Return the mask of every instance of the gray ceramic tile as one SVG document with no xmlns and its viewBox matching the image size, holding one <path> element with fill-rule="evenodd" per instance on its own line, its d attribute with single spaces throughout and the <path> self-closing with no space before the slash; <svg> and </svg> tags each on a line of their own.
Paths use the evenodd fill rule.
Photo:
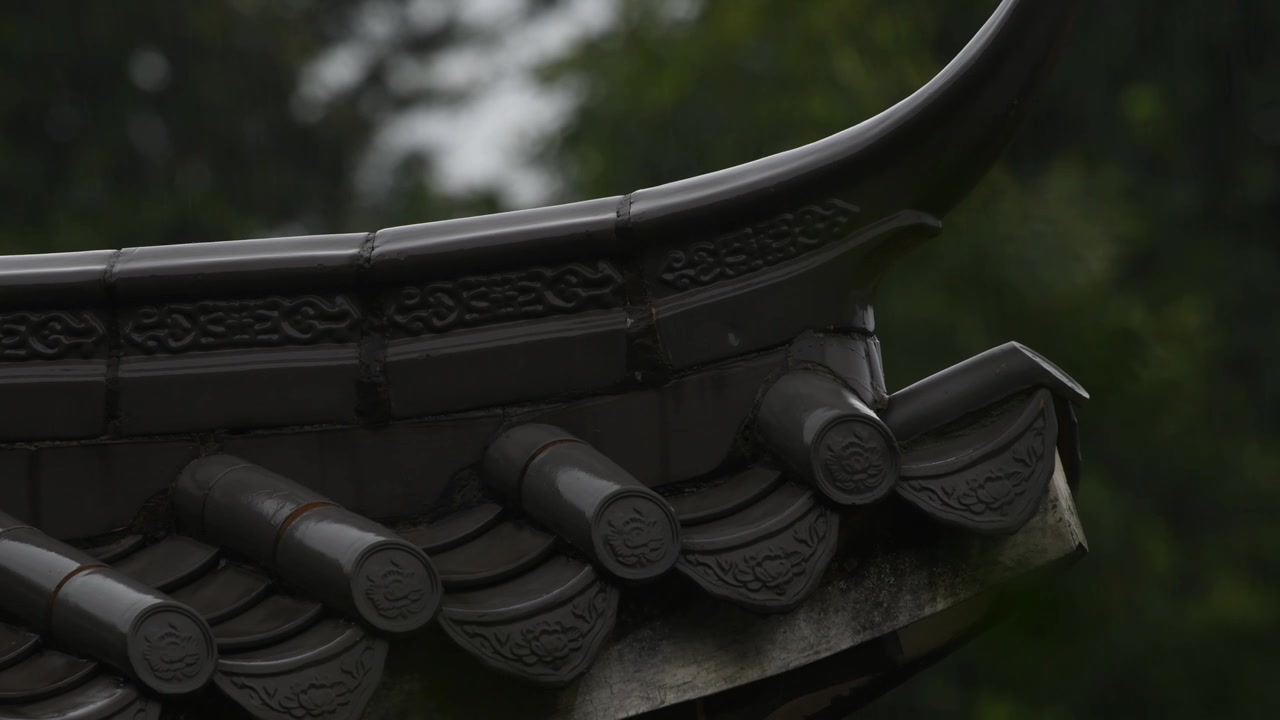
<svg viewBox="0 0 1280 720">
<path fill-rule="evenodd" d="M 625 379 L 627 372 L 626 317 L 621 309 L 529 322 L 507 323 L 490 327 L 393 341 L 389 344 L 386 367 L 393 416 L 412 417 L 607 388 Z"/>
<path fill-rule="evenodd" d="M 35 521 L 35 500 L 31 495 L 32 485 L 30 473 L 33 451 L 27 448 L 10 447 L 0 449 L 0 511 L 12 516 L 20 521 L 30 523 Z"/>
<path fill-rule="evenodd" d="M 445 492 L 456 473 L 480 462 L 485 446 L 499 427 L 500 415 L 492 414 L 443 421 L 398 423 L 378 428 L 355 428 L 226 436 L 223 451 L 257 464 L 312 489 L 355 512 L 374 518 L 401 518 L 424 514 Z"/>
<path fill-rule="evenodd" d="M 608 256 L 615 248 L 615 225 L 620 196 L 577 203 L 475 217 L 382 229 L 375 235 L 372 266 L 376 277 L 415 280 L 427 273 L 456 273 L 496 266 L 517 266 L 527 262 L 541 263 L 556 259 Z"/>
<path fill-rule="evenodd" d="M 663 345 L 674 368 L 692 367 L 786 343 L 808 329 L 830 327 L 868 329 L 869 309 L 874 283 L 871 279 L 859 279 L 859 263 L 866 263 L 866 248 L 879 242 L 908 242 L 937 232 L 937 222 L 919 213 L 905 212 L 863 230 L 861 235 L 757 272 L 699 287 L 654 302 L 657 327 Z"/>
<path fill-rule="evenodd" d="M 518 415 L 518 422 L 539 422 L 558 426 L 583 439 L 650 487 L 700 476 L 717 468 L 730 455 L 763 383 L 785 364 L 785 351 L 778 350 L 739 363 L 697 372 L 655 389 L 594 398 Z"/>
<path fill-rule="evenodd" d="M 480 464 L 485 448 L 500 427 L 500 416 L 495 413 L 435 422 L 398 423 L 366 432 L 357 460 L 361 465 L 360 481 L 356 486 L 356 496 L 350 507 L 354 511 L 373 518 L 402 518 L 422 515 L 434 505 L 448 497 L 454 479 L 461 471 Z"/>
<path fill-rule="evenodd" d="M 0 406 L 14 409 L 0 417 L 0 440 L 28 440 L 92 438 L 104 435 L 106 427 L 107 363 L 105 359 L 42 361 L 7 363 L 0 362 Z"/>
<path fill-rule="evenodd" d="M 268 288 L 274 293 L 296 288 L 352 282 L 358 267 L 360 250 L 368 237 L 367 233 L 342 234 L 275 238 L 129 248 L 122 251 L 110 278 L 116 295 L 127 302 L 145 298 L 158 298 L 227 296 L 244 293 L 257 294 Z"/>
<path fill-rule="evenodd" d="M 315 491 L 343 506 L 350 506 L 356 497 L 357 487 L 366 477 L 361 471 L 357 456 L 366 431 L 358 428 L 343 428 L 330 430 L 278 432 L 226 436 L 221 443 L 221 451 L 261 466 Z"/>
<path fill-rule="evenodd" d="M 60 539 L 92 537 L 128 526 L 146 501 L 157 493 L 167 490 L 187 463 L 198 455 L 198 447 L 193 441 L 128 441 L 44 447 L 35 451 L 35 473 L 38 491 L 38 527 L 46 533 Z"/>
<path fill-rule="evenodd" d="M 111 249 L 79 252 L 0 256 L 0 307 L 17 309 L 87 307 L 98 305 L 105 301 L 106 271 L 116 251 Z"/>
<path fill-rule="evenodd" d="M 299 348 L 278 348 L 189 353 L 178 355 L 125 357 L 120 361 L 120 431 L 130 435 L 191 431 L 355 422 L 359 374 L 358 351 L 355 345 L 334 345 Z"/>
</svg>

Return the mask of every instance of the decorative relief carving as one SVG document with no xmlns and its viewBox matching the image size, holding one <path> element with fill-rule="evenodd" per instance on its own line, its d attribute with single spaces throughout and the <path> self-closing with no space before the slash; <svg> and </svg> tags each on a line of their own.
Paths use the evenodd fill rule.
<svg viewBox="0 0 1280 720">
<path fill-rule="evenodd" d="M 667 549 L 668 539 L 666 528 L 660 527 L 657 518 L 651 518 L 639 507 L 632 507 L 631 514 L 621 518 L 614 517 L 608 519 L 608 528 L 604 534 L 604 541 L 612 552 L 614 559 L 630 568 L 651 565 L 660 560 Z"/>
<path fill-rule="evenodd" d="M 886 483 L 892 480 L 893 463 L 890 457 L 891 452 L 883 435 L 868 423 L 855 421 L 843 421 L 832 425 L 822 436 L 816 449 L 816 456 L 821 474 L 825 480 L 842 495 L 850 498 L 871 500 L 884 492 Z"/>
<path fill-rule="evenodd" d="M 384 545 L 368 555 L 360 564 L 354 578 L 358 606 L 366 620 L 383 630 L 404 631 L 418 627 L 433 614 L 439 601 L 440 587 L 438 578 L 425 563 L 424 559 L 400 547 Z"/>
<path fill-rule="evenodd" d="M 171 354 L 239 348 L 264 348 L 309 345 L 319 343 L 351 343 L 358 340 L 361 315 L 354 303 L 343 295 L 330 296 L 272 297 L 250 300 L 210 301 L 142 307 L 137 309 L 124 328 L 125 341 L 132 347 L 146 354 L 162 353 Z"/>
<path fill-rule="evenodd" d="M 720 236 L 710 241 L 696 242 L 684 249 L 670 251 L 658 276 L 666 285 L 679 290 L 708 285 L 776 265 L 846 237 L 853 231 L 853 218 L 860 211 L 857 207 L 835 199 L 828 199 L 816 204 L 804 206 L 795 211 L 778 215 L 746 228 Z"/>
<path fill-rule="evenodd" d="M 617 599 L 616 590 L 600 582 L 594 582 L 581 594 L 568 603 L 526 619 L 500 624 L 466 622 L 446 617 L 446 625 L 453 636 L 492 664 L 506 671 L 537 681 L 552 684 L 567 682 L 585 671 L 607 632 L 612 628 Z"/>
<path fill-rule="evenodd" d="M 428 594 L 427 589 L 416 582 L 416 574 L 412 571 L 407 571 L 393 560 L 381 577 L 372 578 L 366 589 L 366 595 L 379 615 L 388 619 L 401 619 L 419 613 L 425 605 Z"/>
<path fill-rule="evenodd" d="M 20 311 L 0 314 L 0 361 L 57 360 L 73 357 L 86 358 L 104 355 L 106 347 L 106 333 L 104 325 L 93 313 L 86 311 L 53 311 L 37 312 Z"/>
<path fill-rule="evenodd" d="M 368 689 L 365 684 L 379 667 L 378 652 L 373 640 L 365 639 L 351 651 L 344 653 L 340 661 L 327 663 L 285 676 L 260 676 L 230 675 L 226 678 L 234 688 L 243 691 L 243 697 L 258 710 L 266 710 L 278 717 L 291 719 L 356 717 L 363 708 Z"/>
<path fill-rule="evenodd" d="M 1016 446 L 1008 458 L 1009 464 L 985 469 L 981 474 L 968 474 L 958 486 L 947 485 L 936 488 L 936 498 L 942 504 L 968 514 L 980 516 L 988 513 L 1003 517 L 1008 517 L 1016 502 L 1025 495 L 1034 470 L 1045 454 L 1043 444 L 1043 421 L 1039 421 L 1030 442 Z"/>
<path fill-rule="evenodd" d="M 214 642 L 202 620 L 193 611 L 180 606 L 166 606 L 162 605 L 145 611 L 130 629 L 127 650 L 130 666 L 140 683 L 154 692 L 179 694 L 197 690 L 208 681 L 214 671 L 217 657 Z"/>
<path fill-rule="evenodd" d="M 680 568 L 711 593 L 757 611 L 772 612 L 787 610 L 799 603 L 816 584 L 834 552 L 836 516 L 822 505 L 815 505 L 785 531 L 742 546 L 721 552 L 686 552 L 681 555 Z"/>
<path fill-rule="evenodd" d="M 1032 479 L 1043 473 L 1036 473 L 1047 465 L 1046 419 L 1042 414 L 1033 423 L 1029 432 L 1018 439 L 1008 452 L 959 473 L 934 481 L 907 481 L 913 493 L 939 512 L 980 522 L 995 522 L 1006 520 L 1020 509 L 1023 499 L 1032 488 Z"/>
<path fill-rule="evenodd" d="M 623 303 L 623 280 L 621 274 L 609 263 L 600 260 L 593 265 L 574 263 L 550 268 L 536 267 L 517 271 L 474 276 L 400 288 L 388 298 L 387 321 L 394 332 L 402 336 L 414 336 L 502 322 L 576 313 L 588 310 L 620 307 Z"/>
<path fill-rule="evenodd" d="M 667 570 L 675 562 L 678 549 L 678 535 L 675 517 L 657 504 L 661 502 L 640 493 L 629 493 L 605 504 L 595 521 L 596 545 L 600 551 L 600 560 L 612 573 L 626 577 L 639 572 L 648 578 L 649 570 Z"/>
<path fill-rule="evenodd" d="M 1031 399 L 1034 412 L 1012 429 L 1016 434 L 1013 439 L 979 454 L 965 465 L 937 475 L 922 477 L 914 476 L 909 467 L 897 488 L 905 498 L 943 522 L 983 532 L 1007 533 L 1015 531 L 1029 520 L 1046 494 L 1054 466 L 1053 445 L 1056 441 L 1057 426 L 1051 401 L 1036 396 Z"/>
<path fill-rule="evenodd" d="M 153 676 L 162 683 L 168 685 L 180 685 L 197 677 L 203 672 L 211 659 L 207 654 L 207 648 L 199 636 L 199 631 L 189 619 L 181 618 L 182 622 L 169 617 L 159 622 L 147 622 L 142 629 L 145 661 Z"/>
</svg>

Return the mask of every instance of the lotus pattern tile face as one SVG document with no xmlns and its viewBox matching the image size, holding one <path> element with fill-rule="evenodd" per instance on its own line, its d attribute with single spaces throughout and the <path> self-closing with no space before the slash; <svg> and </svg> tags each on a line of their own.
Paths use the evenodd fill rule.
<svg viewBox="0 0 1280 720">
<path fill-rule="evenodd" d="M 581 626 L 573 625 L 567 626 L 560 622 L 543 622 L 523 629 L 519 641 L 512 644 L 510 648 L 512 655 L 525 665 L 544 664 L 555 670 L 561 669 L 574 653 L 581 649 L 585 633 Z"/>
<path fill-rule="evenodd" d="M 228 679 L 234 687 L 244 691 L 251 704 L 273 712 L 282 717 L 298 720 L 345 717 L 349 707 L 359 699 L 366 679 L 374 669 L 377 653 L 372 643 L 366 640 L 352 651 L 345 654 L 339 662 L 321 665 L 285 682 L 279 682 L 276 678 L 235 675 Z"/>
<path fill-rule="evenodd" d="M 579 671 L 612 625 L 610 606 L 614 591 L 599 583 L 594 583 L 588 590 L 563 607 L 543 615 L 535 622 L 517 622 L 511 625 L 493 625 L 463 622 L 455 623 L 463 637 L 484 656 L 500 662 L 509 671 L 528 674 L 532 678 L 567 679 Z"/>
<path fill-rule="evenodd" d="M 967 482 L 965 492 L 954 498 L 956 503 L 976 514 L 991 512 L 1003 516 L 1007 515 L 1013 503 L 1025 490 L 1026 473 L 1013 468 L 1002 470 L 995 470 L 988 473 L 983 478 L 973 477 Z"/>
<path fill-rule="evenodd" d="M 380 616 L 390 619 L 401 619 L 409 615 L 420 612 L 428 597 L 427 591 L 416 582 L 416 573 L 403 567 L 392 559 L 379 577 L 371 577 L 366 588 L 366 595 Z"/>
<path fill-rule="evenodd" d="M 806 589 L 812 586 L 830 558 L 835 537 L 831 533 L 833 517 L 830 511 L 816 504 L 784 532 L 740 548 L 721 552 L 684 552 L 681 558 L 682 566 L 691 570 L 714 588 L 720 588 L 728 598 L 747 602 L 748 607 L 759 610 L 769 610 L 775 606 L 784 608 L 804 595 Z"/>
<path fill-rule="evenodd" d="M 897 486 L 897 491 L 908 501 L 942 522 L 981 532 L 1007 534 L 1019 529 L 1035 511 L 1046 494 L 1055 463 L 1054 446 L 1060 442 L 1055 400 L 1047 390 L 1040 390 L 1025 399 L 1001 410 L 1014 422 L 978 429 L 969 454 L 941 462 L 926 449 L 918 450 L 905 478 Z"/>
<path fill-rule="evenodd" d="M 200 674 L 207 659 L 204 654 L 204 649 L 193 623 L 187 622 L 190 627 L 180 626 L 178 622 L 171 620 L 163 623 L 149 622 L 143 627 L 144 658 L 152 674 L 163 683 L 179 684 L 196 677 Z"/>
<path fill-rule="evenodd" d="M 1007 517 L 1030 488 L 1031 480 L 1047 454 L 1045 431 L 1046 422 L 1043 413 L 1033 424 L 1029 433 L 1020 439 L 1009 453 L 1005 462 L 989 467 L 965 477 L 962 484 L 955 486 L 947 485 L 939 486 L 933 496 L 943 506 L 959 512 L 978 516 L 991 515 Z"/>
</svg>

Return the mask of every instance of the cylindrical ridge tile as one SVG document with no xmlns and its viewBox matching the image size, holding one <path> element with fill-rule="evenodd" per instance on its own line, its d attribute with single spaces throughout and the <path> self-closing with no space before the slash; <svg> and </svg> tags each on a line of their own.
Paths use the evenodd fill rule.
<svg viewBox="0 0 1280 720">
<path fill-rule="evenodd" d="M 761 443 L 789 470 L 812 483 L 825 497 L 838 504 L 847 506 L 868 504 L 883 498 L 891 491 L 899 473 L 900 453 L 891 431 L 865 403 L 841 383 L 814 371 L 796 370 L 783 376 L 764 394 L 757 416 L 757 429 Z"/>
<path fill-rule="evenodd" d="M 530 423 L 511 429 L 498 438 L 488 450 L 484 465 L 485 477 L 529 515 L 565 539 L 614 576 L 623 580 L 637 582 L 654 579 L 672 568 L 678 558 L 681 541 L 679 523 L 669 503 L 600 452 L 560 428 Z"/>
<path fill-rule="evenodd" d="M 52 636 L 55 641 L 80 654 L 111 666 L 159 695 L 176 695 L 197 691 L 209 681 L 217 665 L 216 645 L 207 623 L 194 610 L 100 563 L 95 558 L 0 513 L 0 586 L 6 589 L 0 596 L 0 605 L 7 613 Z"/>
<path fill-rule="evenodd" d="M 425 553 L 384 526 L 341 507 L 311 489 L 261 467 L 224 454 L 194 461 L 182 472 L 175 490 L 175 504 L 184 526 L 199 530 L 201 535 L 276 572 L 281 578 L 310 596 L 359 619 L 375 629 L 387 632 L 410 632 L 428 623 L 438 607 L 442 588 L 437 573 Z"/>
</svg>

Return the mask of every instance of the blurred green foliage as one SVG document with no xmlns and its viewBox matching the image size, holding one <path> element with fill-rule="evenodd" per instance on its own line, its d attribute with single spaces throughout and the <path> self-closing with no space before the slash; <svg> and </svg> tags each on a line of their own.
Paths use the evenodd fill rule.
<svg viewBox="0 0 1280 720">
<path fill-rule="evenodd" d="M 342 110 L 313 125 L 298 124 L 289 110 L 298 68 L 324 46 L 333 9 L 322 5 L 219 3 L 86 3 L 54 1 L 10 4 L 0 14 L 0 209 L 0 250 L 10 253 L 220 240 L 341 221 L 351 153 L 324 151 L 357 141 L 364 121 Z"/>
<path fill-rule="evenodd" d="M 1087 465 L 1079 502 L 1093 552 L 1080 566 L 1020 602 L 1008 621 L 865 711 L 865 717 L 1064 718 L 1280 717 L 1280 631 L 1280 243 L 1280 57 L 1272 36 L 1280 26 L 1280 3 L 1177 0 L 1088 3 L 1056 75 L 1001 163 L 948 218 L 943 235 L 902 262 L 886 281 L 877 307 L 891 387 L 898 387 L 1006 340 L 1017 339 L 1048 355 L 1079 379 L 1095 397 L 1080 413 Z M 356 101 L 308 118 L 291 105 L 300 68 L 339 36 L 354 4 L 349 2 L 79 3 L 52 1 L 9 5 L 0 17 L 0 249 L 8 253 L 135 245 L 388 226 L 492 207 L 492 198 L 443 198 L 410 171 L 373 205 L 355 201 L 350 176 L 376 117 L 391 110 L 372 86 Z M 564 200 L 619 193 L 720 168 L 817 139 L 880 111 L 926 81 L 959 49 L 995 5 L 994 0 L 713 0 L 703 4 L 630 0 L 617 27 L 546 72 L 551 82 L 571 77 L 586 95 L 568 130 L 543 150 L 565 179 Z M 448 43 L 447 33 L 431 38 L 427 50 Z"/>
</svg>

